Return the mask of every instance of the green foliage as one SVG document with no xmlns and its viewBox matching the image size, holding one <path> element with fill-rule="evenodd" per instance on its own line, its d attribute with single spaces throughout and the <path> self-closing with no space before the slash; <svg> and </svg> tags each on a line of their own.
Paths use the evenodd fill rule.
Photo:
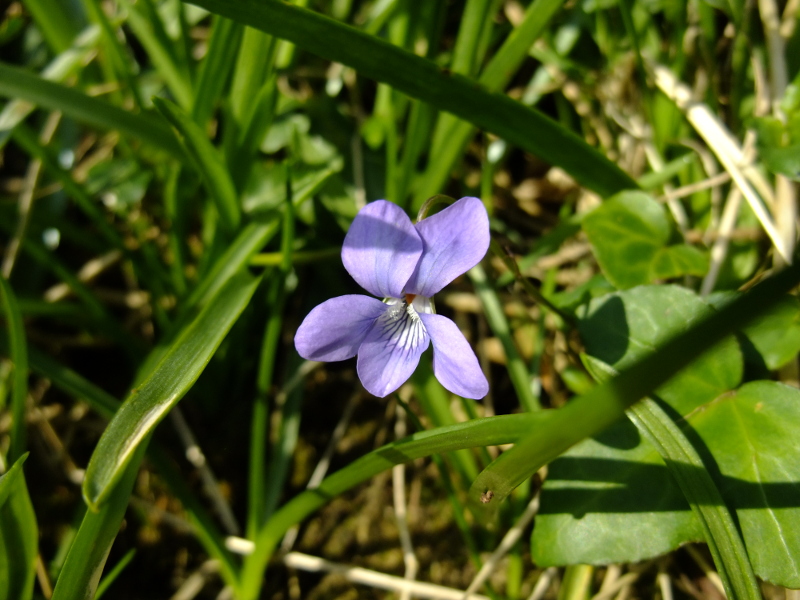
<svg viewBox="0 0 800 600">
<path fill-rule="evenodd" d="M 26 453 L 18 459 L 5 474 L 0 475 L 0 597 L 4 600 L 28 600 L 32 598 L 38 548 L 38 533 L 36 517 L 27 488 L 22 467 L 27 457 Z"/>
<path fill-rule="evenodd" d="M 617 288 L 624 289 L 665 279 L 672 279 L 686 275 L 704 275 L 708 268 L 708 260 L 702 252 L 689 245 L 668 245 L 671 235 L 670 226 L 665 209 L 648 195 L 640 192 L 624 192 L 610 198 L 583 219 L 582 226 L 593 247 L 596 257 L 606 276 Z"/>
<path fill-rule="evenodd" d="M 796 363 L 800 345 L 799 269 L 778 260 L 764 226 L 779 231 L 787 247 L 796 238 L 795 197 L 800 151 L 800 76 L 796 59 L 797 33 L 780 45 L 761 5 L 734 0 L 683 3 L 545 0 L 438 2 L 351 0 L 272 2 L 261 0 L 25 0 L 10 7 L 0 23 L 0 162 L 0 301 L 0 484 L 0 600 L 47 596 L 47 570 L 57 600 L 91 598 L 127 585 L 134 595 L 172 596 L 177 574 L 200 565 L 211 598 L 226 585 L 237 600 L 288 595 L 275 550 L 290 548 L 294 529 L 319 511 L 299 540 L 326 558 L 369 566 L 390 564 L 395 520 L 385 516 L 381 474 L 403 464 L 416 511 L 410 534 L 421 561 L 418 577 L 465 589 L 508 526 L 520 522 L 543 474 L 540 509 L 530 539 L 515 543 L 482 586 L 489 597 L 527 598 L 540 567 L 563 565 L 561 598 L 585 599 L 596 593 L 597 565 L 645 561 L 697 541 L 706 543 L 729 598 L 758 598 L 758 578 L 776 585 L 798 588 L 800 456 L 792 440 L 800 424 Z M 364 202 L 385 197 L 413 214 L 434 194 L 480 196 L 490 216 L 493 255 L 437 295 L 436 308 L 466 333 L 492 386 L 485 403 L 456 398 L 439 385 L 428 357 L 389 404 L 363 399 L 354 362 L 326 368 L 299 360 L 291 339 L 314 304 L 358 291 L 338 259 L 345 233 Z M 664 67 L 703 96 L 690 99 L 654 83 L 653 65 Z M 702 588 L 695 569 L 673 560 L 666 572 Z M 303 597 L 342 595 L 323 579 Z M 439 563 L 458 567 L 438 576 L 439 540 L 452 549 Z M 765 207 L 758 218 L 736 189 Z M 236 557 L 240 534 L 250 543 L 248 556 Z M 37 553 L 41 559 L 41 595 L 33 577 Z M 720 136 L 708 136 L 711 117 L 721 123 Z M 380 551 L 363 542 L 380 530 Z M 748 146 L 747 127 L 757 132 L 754 154 Z M 638 583 L 633 595 L 648 596 L 650 583 Z M 180 536 L 167 523 L 183 523 Z"/>
</svg>

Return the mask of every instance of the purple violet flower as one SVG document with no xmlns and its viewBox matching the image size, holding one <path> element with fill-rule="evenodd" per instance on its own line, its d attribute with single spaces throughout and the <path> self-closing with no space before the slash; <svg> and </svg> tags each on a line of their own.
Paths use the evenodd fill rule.
<svg viewBox="0 0 800 600">
<path fill-rule="evenodd" d="M 343 242 L 342 260 L 349 274 L 366 290 L 383 301 L 363 295 L 347 295 L 331 299 L 314 308 L 299 327 L 295 337 L 296 350 L 303 358 L 320 361 L 341 361 L 357 355 L 357 372 L 365 388 L 375 396 L 384 397 L 396 390 L 410 377 L 431 340 L 434 348 L 433 373 L 446 389 L 463 397 L 477 399 L 487 395 L 488 383 L 470 346 L 454 322 L 433 312 L 431 297 L 453 280 L 480 262 L 486 253 L 490 240 L 488 216 L 481 200 L 466 196 L 438 213 L 415 224 L 397 205 L 381 200 L 369 203 L 356 216 Z"/>
</svg>

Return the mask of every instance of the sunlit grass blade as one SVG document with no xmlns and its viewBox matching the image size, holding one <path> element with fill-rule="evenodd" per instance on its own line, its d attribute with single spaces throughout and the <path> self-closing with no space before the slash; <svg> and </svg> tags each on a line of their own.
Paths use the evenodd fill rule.
<svg viewBox="0 0 800 600">
<path fill-rule="evenodd" d="M 85 62 L 87 58 L 94 50 L 101 36 L 101 29 L 97 26 L 93 25 L 83 30 L 75 40 L 73 45 L 56 56 L 41 72 L 41 78 L 57 82 L 63 81 L 76 72 Z M 2 149 L 10 138 L 12 131 L 21 122 L 37 107 L 33 103 L 20 99 L 12 99 L 5 105 L 0 113 L 0 149 Z"/>
<path fill-rule="evenodd" d="M 259 532 L 254 552 L 247 557 L 242 578 L 242 600 L 255 600 L 259 597 L 263 572 L 275 546 L 288 529 L 337 496 L 375 475 L 396 465 L 419 458 L 461 449 L 510 443 L 532 432 L 540 432 L 549 428 L 552 411 L 500 416 L 474 420 L 442 428 L 418 432 L 401 440 L 386 445 L 358 459 L 351 464 L 323 480 L 319 487 L 303 492 L 279 509 Z"/>
<path fill-rule="evenodd" d="M 35 570 L 35 563 L 38 551 L 38 528 L 34 511 L 28 491 L 22 467 L 28 454 L 25 454 L 15 461 L 7 473 L 0 475 L 0 600 L 30 600 L 33 593 Z"/>
<path fill-rule="evenodd" d="M 28 359 L 27 346 L 22 318 L 15 295 L 8 281 L 0 274 L 0 298 L 9 340 L 10 357 L 13 364 L 13 381 L 11 415 L 12 419 L 11 428 L 11 444 L 8 452 L 7 459 L 11 464 L 17 461 L 26 450 L 26 422 L 25 417 L 28 386 Z"/>
<path fill-rule="evenodd" d="M 196 169 L 216 204 L 223 226 L 229 231 L 235 231 L 239 226 L 241 214 L 236 188 L 217 149 L 213 146 L 203 130 L 175 105 L 164 99 L 154 98 L 153 101 L 158 109 L 178 132 L 187 154 L 191 157 Z"/>
<path fill-rule="evenodd" d="M 49 110 L 58 110 L 80 122 L 105 130 L 114 130 L 141 141 L 181 159 L 185 156 L 171 131 L 157 118 L 148 114 L 134 114 L 97 99 L 91 97 L 75 89 L 46 80 L 26 70 L 0 62 L 0 96 L 23 99 Z"/>
<path fill-rule="evenodd" d="M 493 493 L 492 505 L 506 498 L 516 487 L 540 468 L 583 439 L 601 431 L 623 416 L 625 410 L 663 384 L 680 370 L 726 336 L 742 327 L 755 317 L 766 312 L 781 299 L 781 295 L 800 283 L 800 267 L 793 266 L 770 278 L 694 327 L 672 339 L 656 351 L 635 363 L 615 378 L 570 401 L 567 405 L 556 412 L 549 428 L 523 439 L 488 466 L 473 483 L 469 495 L 477 502 L 482 495 L 489 491 Z"/>
<path fill-rule="evenodd" d="M 97 510 L 109 497 L 126 468 L 132 463 L 134 454 L 144 439 L 193 385 L 236 320 L 249 301 L 259 281 L 244 271 L 231 279 L 201 311 L 191 324 L 184 329 L 148 377 L 131 394 L 117 412 L 98 443 L 88 465 L 83 486 L 84 497 L 93 510 Z"/>
<path fill-rule="evenodd" d="M 141 459 L 146 449 L 146 442 L 138 446 L 130 462 L 120 475 L 117 485 L 112 489 L 104 504 L 97 511 L 87 510 L 83 520 L 69 551 L 52 595 L 51 600 L 87 600 L 93 598 L 108 555 L 125 513 Z"/>
<path fill-rule="evenodd" d="M 194 493 L 183 480 L 183 476 L 173 465 L 170 459 L 157 442 L 152 442 L 147 448 L 148 456 L 175 496 L 180 501 L 187 518 L 192 524 L 199 540 L 209 555 L 219 561 L 220 572 L 226 583 L 236 589 L 239 581 L 238 566 L 225 547 L 223 537 L 208 512 L 204 509 Z M 85 401 L 95 412 L 106 418 L 111 419 L 121 404 L 118 400 L 77 373 L 34 348 L 30 348 L 30 363 L 31 369 L 49 380 L 58 389 L 77 400 Z M 7 353 L 8 348 L 0 337 L 0 353 Z"/>
<path fill-rule="evenodd" d="M 245 267 L 256 252 L 266 245 L 279 229 L 280 223 L 279 215 L 273 215 L 262 223 L 251 223 L 243 228 L 237 237 L 208 271 L 206 275 L 193 291 L 185 303 L 185 309 L 190 310 L 195 306 L 203 304 L 218 293 L 222 286 Z"/>
<path fill-rule="evenodd" d="M 313 12 L 279 2 L 258 2 L 254 0 L 193 0 L 194 4 L 288 40 L 324 58 L 351 66 L 365 76 L 387 84 L 410 96 L 430 103 L 499 136 L 555 165 L 560 166 L 582 184 L 603 196 L 636 186 L 635 182 L 608 159 L 569 130 L 547 117 L 501 94 L 489 93 L 467 78 L 445 72 L 434 63 L 407 52 L 384 41 Z"/>
</svg>

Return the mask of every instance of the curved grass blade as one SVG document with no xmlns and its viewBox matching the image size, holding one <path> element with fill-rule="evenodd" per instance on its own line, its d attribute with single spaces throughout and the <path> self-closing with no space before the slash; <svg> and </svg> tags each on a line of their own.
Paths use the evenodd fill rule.
<svg viewBox="0 0 800 600">
<path fill-rule="evenodd" d="M 0 62 L 0 96 L 23 99 L 49 110 L 58 110 L 78 121 L 97 128 L 108 130 L 115 130 L 162 150 L 183 161 L 185 155 L 169 128 L 153 116 L 146 114 L 134 114 L 102 101 L 89 96 L 73 88 L 46 80 L 26 70 Z"/>
<path fill-rule="evenodd" d="M 259 532 L 254 552 L 246 558 L 242 582 L 242 600 L 254 600 L 259 597 L 262 575 L 275 546 L 287 530 L 335 497 L 375 475 L 396 465 L 420 458 L 462 449 L 509 443 L 533 432 L 540 432 L 548 429 L 554 411 L 540 411 L 535 413 L 507 415 L 477 419 L 458 424 L 415 433 L 403 439 L 386 445 L 358 459 L 351 464 L 323 480 L 319 487 L 301 493 L 276 512 Z"/>
<path fill-rule="evenodd" d="M 142 443 L 136 448 L 131 460 L 120 476 L 118 483 L 112 490 L 104 505 L 95 512 L 88 509 L 69 551 L 52 595 L 51 600 L 93 600 L 108 554 L 119 529 L 120 524 L 125 513 L 141 459 L 146 449 L 146 443 Z"/>
<path fill-rule="evenodd" d="M 472 484 L 470 497 L 477 502 L 481 496 L 489 491 L 493 493 L 492 506 L 504 499 L 516 487 L 543 466 L 583 439 L 601 431 L 623 416 L 628 408 L 660 386 L 693 360 L 728 335 L 744 326 L 751 320 L 764 313 L 781 300 L 782 295 L 800 282 L 800 267 L 795 265 L 768 279 L 687 331 L 673 338 L 656 351 L 635 363 L 615 378 L 574 399 L 555 413 L 547 429 L 523 439 L 488 466 Z"/>
<path fill-rule="evenodd" d="M 14 463 L 25 453 L 26 443 L 25 407 L 27 395 L 28 364 L 26 339 L 22 318 L 16 298 L 10 285 L 4 276 L 0 276 L 0 297 L 8 331 L 10 355 L 13 367 L 12 409 L 11 444 L 7 457 L 9 462 Z"/>
<path fill-rule="evenodd" d="M 321 57 L 348 65 L 367 77 L 389 85 L 397 90 L 470 122 L 477 127 L 489 131 L 563 169 L 588 188 L 604 197 L 638 185 L 616 165 L 574 133 L 541 113 L 525 106 L 504 95 L 486 91 L 476 81 L 443 70 L 434 63 L 394 46 L 383 40 L 311 11 L 282 2 L 264 2 L 257 0 L 192 0 L 193 4 L 289 41 Z"/>
<path fill-rule="evenodd" d="M 681 429 L 657 402 L 649 398 L 644 399 L 627 410 L 628 417 L 657 450 L 680 487 L 700 523 L 728 598 L 759 600 L 761 596 L 758 583 L 744 544 L 735 522 L 722 496 L 697 451 Z M 604 381 L 617 375 L 617 371 L 605 363 L 588 355 L 583 355 L 584 363 L 591 374 L 597 381 Z"/>
<path fill-rule="evenodd" d="M 35 562 L 38 551 L 38 530 L 36 518 L 26 485 L 22 467 L 28 454 L 19 457 L 6 474 L 0 476 L 0 600 L 28 600 L 32 597 L 35 571 Z"/>
<path fill-rule="evenodd" d="M 199 540 L 209 555 L 219 561 L 220 573 L 227 584 L 237 590 L 239 585 L 238 566 L 229 551 L 225 548 L 223 537 L 212 519 L 194 493 L 184 481 L 182 475 L 173 465 L 166 452 L 163 451 L 156 441 L 148 446 L 148 457 L 182 505 L 188 519 L 193 525 Z M 84 401 L 95 411 L 106 418 L 111 419 L 121 404 L 118 400 L 77 373 L 59 363 L 32 347 L 29 348 L 31 369 L 50 380 L 55 387 L 74 398 Z M 7 353 L 6 341 L 0 337 L 0 353 Z"/>
<path fill-rule="evenodd" d="M 198 173 L 208 189 L 217 207 L 223 225 L 229 232 L 237 229 L 241 219 L 241 213 L 236 190 L 221 156 L 200 127 L 190 119 L 190 117 L 169 101 L 159 98 L 152 98 L 156 107 L 178 132 L 183 146 L 192 160 Z"/>
<path fill-rule="evenodd" d="M 232 278 L 200 312 L 193 322 L 184 329 L 144 382 L 132 392 L 117 412 L 100 439 L 88 465 L 82 493 L 90 507 L 96 512 L 109 497 L 127 466 L 132 463 L 134 454 L 144 438 L 149 435 L 158 423 L 191 387 L 210 360 L 215 351 L 248 303 L 260 280 L 245 271 Z"/>
</svg>

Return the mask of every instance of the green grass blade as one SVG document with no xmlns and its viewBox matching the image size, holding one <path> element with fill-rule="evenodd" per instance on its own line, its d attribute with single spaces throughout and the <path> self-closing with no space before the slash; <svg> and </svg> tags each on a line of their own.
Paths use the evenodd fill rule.
<svg viewBox="0 0 800 600">
<path fill-rule="evenodd" d="M 583 439 L 598 433 L 624 415 L 625 410 L 660 386 L 706 350 L 759 315 L 763 314 L 781 299 L 782 294 L 791 289 L 800 281 L 800 266 L 795 265 L 766 280 L 696 326 L 669 341 L 656 351 L 635 363 L 615 378 L 570 401 L 566 406 L 558 410 L 546 431 L 541 431 L 522 440 L 492 463 L 480 474 L 471 487 L 470 496 L 476 501 L 489 490 L 493 492 L 492 506 L 507 497 L 512 490 L 543 466 Z"/>
<path fill-rule="evenodd" d="M 69 48 L 77 31 L 75 23 L 69 10 L 61 0 L 25 0 L 24 5 L 31 14 L 43 37 L 55 54 L 65 51 Z"/>
<path fill-rule="evenodd" d="M 119 480 L 102 506 L 96 512 L 87 510 L 69 551 L 52 595 L 51 600 L 90 600 L 94 597 L 107 557 L 125 513 L 141 459 L 147 444 L 142 442 L 136 449 L 131 461 L 119 476 Z"/>
<path fill-rule="evenodd" d="M 229 77 L 231 68 L 242 39 L 243 26 L 223 17 L 216 17 L 206 56 L 201 65 L 192 108 L 192 119 L 201 126 L 207 123 L 212 114 L 215 103 L 219 98 Z"/>
<path fill-rule="evenodd" d="M 509 443 L 533 432 L 539 432 L 549 428 L 553 411 L 500 416 L 474 420 L 446 427 L 418 432 L 401 440 L 386 445 L 358 459 L 351 464 L 323 480 L 319 487 L 299 494 L 274 514 L 258 534 L 254 551 L 245 561 L 242 583 L 242 600 L 256 600 L 259 596 L 262 576 L 273 549 L 288 529 L 337 496 L 375 475 L 396 465 L 424 457 L 462 449 Z"/>
<path fill-rule="evenodd" d="M 729 598 L 759 600 L 761 596 L 757 580 L 735 521 L 700 455 L 678 425 L 657 402 L 649 398 L 644 399 L 627 410 L 628 417 L 659 453 L 678 484 L 700 523 L 719 574 Z M 618 374 L 614 368 L 595 358 L 585 355 L 581 358 L 594 379 L 602 382 Z"/>
<path fill-rule="evenodd" d="M 237 237 L 209 270 L 205 277 L 192 292 L 185 304 L 185 309 L 191 310 L 196 306 L 205 303 L 217 294 L 222 286 L 247 265 L 253 255 L 266 245 L 279 229 L 280 220 L 278 215 L 274 215 L 263 223 L 252 223 L 244 227 Z"/>
<path fill-rule="evenodd" d="M 656 402 L 647 398 L 629 409 L 629 418 L 657 449 L 681 488 L 692 509 L 698 516 L 719 574 L 729 598 L 759 600 L 761 596 L 759 585 L 735 522 L 720 493 L 697 452 L 678 426 Z"/>
<path fill-rule="evenodd" d="M 46 80 L 26 70 L 0 62 L 0 96 L 23 99 L 49 110 L 58 110 L 79 122 L 105 130 L 115 130 L 182 159 L 185 155 L 169 128 L 156 118 L 148 114 L 134 114 L 87 95 L 75 89 Z"/>
<path fill-rule="evenodd" d="M 95 49 L 101 36 L 101 31 L 98 26 L 92 25 L 84 30 L 75 40 L 72 46 L 55 57 L 41 72 L 41 77 L 47 80 L 58 82 L 64 81 L 82 67 L 88 57 Z M 10 138 L 13 130 L 20 123 L 37 107 L 27 100 L 13 99 L 6 104 L 0 113 L 0 149 L 2 149 Z"/>
<path fill-rule="evenodd" d="M 220 290 L 219 294 L 202 309 L 194 321 L 184 329 L 145 381 L 133 391 L 117 412 L 99 441 L 87 468 L 83 489 L 84 496 L 92 510 L 97 510 L 109 497 L 141 443 L 196 381 L 227 333 L 249 301 L 259 281 L 245 271 L 233 278 Z"/>
<path fill-rule="evenodd" d="M 238 228 L 241 218 L 241 212 L 235 186 L 229 175 L 222 158 L 218 151 L 212 144 L 204 132 L 190 117 L 169 101 L 158 98 L 152 100 L 158 109 L 176 130 L 187 153 L 191 158 L 197 171 L 215 202 L 223 226 L 229 231 L 234 231 Z"/>
<path fill-rule="evenodd" d="M 210 556 L 218 560 L 220 565 L 220 572 L 227 584 L 238 590 L 238 566 L 233 557 L 225 547 L 223 538 L 214 521 L 204 509 L 194 493 L 184 481 L 182 475 L 172 464 L 170 459 L 156 441 L 148 446 L 148 457 L 182 505 L 188 519 L 193 525 L 199 540 Z M 84 401 L 96 412 L 104 417 L 111 419 L 121 404 L 118 400 L 80 375 L 44 354 L 30 347 L 30 361 L 31 369 L 51 381 L 54 386 L 66 394 L 78 400 Z M 4 339 L 0 338 L 0 353 L 7 353 L 7 348 Z"/>
<path fill-rule="evenodd" d="M 124 570 L 134 557 L 136 553 L 136 549 L 131 549 L 122 557 L 106 576 L 102 579 L 97 587 L 94 600 L 100 600 L 107 590 Z"/>
<path fill-rule="evenodd" d="M 26 484 L 22 467 L 28 454 L 20 457 L 6 473 L 0 477 L 0 600 L 30 600 L 33 593 L 35 570 L 35 563 L 38 552 L 38 529 L 35 515 Z"/>
<path fill-rule="evenodd" d="M 434 63 L 405 51 L 379 39 L 311 11 L 280 2 L 260 2 L 256 0 L 193 0 L 194 4 L 287 40 L 324 58 L 351 66 L 365 76 L 388 85 L 414 98 L 420 99 L 489 131 L 563 169 L 585 186 L 603 196 L 636 186 L 635 182 L 617 166 L 571 131 L 542 114 L 500 94 L 491 93 L 467 78 L 444 71 Z"/>
<path fill-rule="evenodd" d="M 294 241 L 294 216 L 290 180 L 290 171 L 287 167 L 286 173 L 287 183 L 287 198 L 283 218 L 281 246 L 281 262 L 271 275 L 267 292 L 267 308 L 269 312 L 261 347 L 251 422 L 247 534 L 249 538 L 254 538 L 269 512 L 266 499 L 273 495 L 266 486 L 268 480 L 271 488 L 282 489 L 282 482 L 274 479 L 274 467 L 269 478 L 265 476 L 270 421 L 269 404 L 275 365 L 283 324 L 283 318 L 286 296 L 286 281 L 292 267 L 292 248 Z M 287 405 L 280 407 L 283 426 Z M 273 454 L 273 461 L 278 460 Z"/>
<path fill-rule="evenodd" d="M 480 264 L 467 273 L 474 284 L 490 327 L 502 344 L 506 358 L 508 372 L 522 408 L 529 411 L 538 410 L 542 407 L 539 400 L 532 392 L 532 380 L 524 361 L 517 350 L 508 321 L 503 311 L 502 304 Z"/>
<path fill-rule="evenodd" d="M 8 281 L 0 274 L 0 298 L 8 332 L 10 355 L 13 366 L 13 380 L 11 413 L 12 419 L 11 432 L 11 445 L 8 452 L 8 462 L 15 463 L 26 450 L 26 430 L 25 411 L 27 395 L 28 361 L 27 346 L 22 318 L 15 295 Z"/>
<path fill-rule="evenodd" d="M 507 85 L 526 57 L 530 48 L 539 37 L 565 0 L 535 0 L 526 11 L 523 21 L 514 30 L 482 71 L 478 80 L 489 92 L 497 92 Z M 441 190 L 456 162 L 463 154 L 467 145 L 475 130 L 473 125 L 458 119 L 449 114 L 442 114 L 439 119 L 429 165 L 418 188 L 412 207 L 412 212 L 418 209 L 433 190 Z"/>
<path fill-rule="evenodd" d="M 181 107 L 187 111 L 191 109 L 193 101 L 193 93 L 188 71 L 181 63 L 175 49 L 177 45 L 167 34 L 158 13 L 150 2 L 145 0 L 134 3 L 125 0 L 124 3 L 128 11 L 128 24 L 144 47 L 149 57 L 166 84 L 170 92 Z"/>
</svg>

